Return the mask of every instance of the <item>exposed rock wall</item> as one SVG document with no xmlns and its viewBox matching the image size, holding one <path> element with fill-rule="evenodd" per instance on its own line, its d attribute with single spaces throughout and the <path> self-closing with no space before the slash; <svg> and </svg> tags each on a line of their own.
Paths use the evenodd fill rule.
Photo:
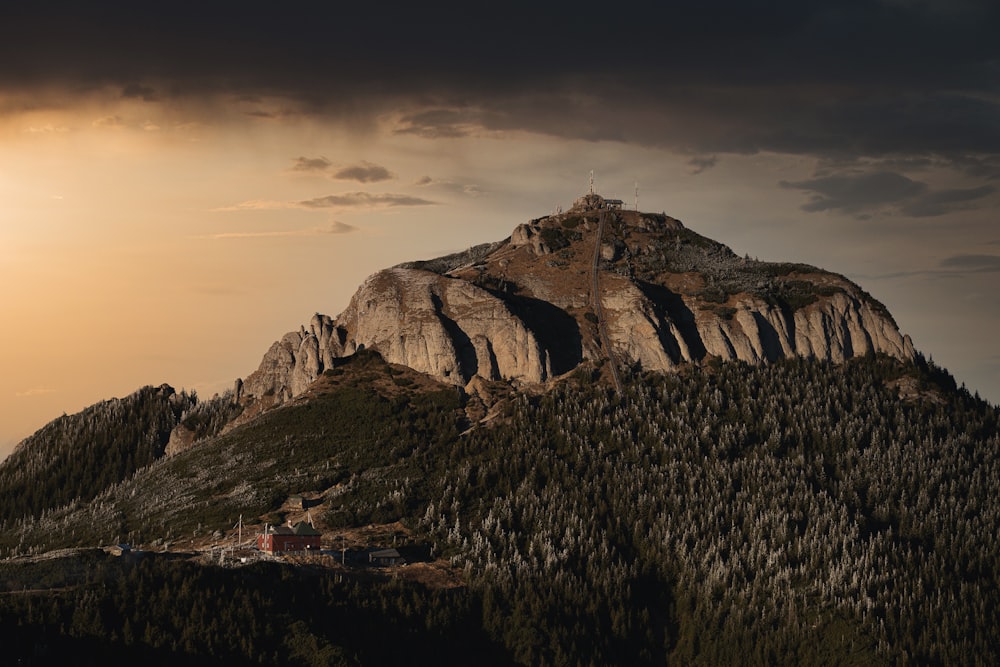
<svg viewBox="0 0 1000 667">
<path fill-rule="evenodd" d="M 683 327 L 655 304 L 637 288 L 626 283 L 617 285 L 615 291 L 602 293 L 602 302 L 608 322 L 607 329 L 612 345 L 623 362 L 638 362 L 646 369 L 671 371 L 680 363 L 698 361 L 704 356 L 697 351 L 723 359 L 760 363 L 795 356 L 842 362 L 852 357 L 875 353 L 884 353 L 907 361 L 915 356 L 910 337 L 901 335 L 893 323 L 862 300 L 844 293 L 838 293 L 791 313 L 752 297 L 737 298 L 732 313 L 692 308 L 697 329 L 682 333 Z"/>
<path fill-rule="evenodd" d="M 379 272 L 365 281 L 336 321 L 317 314 L 308 326 L 287 334 L 267 351 L 258 369 L 245 381 L 244 394 L 274 396 L 280 403 L 302 392 L 337 358 L 363 347 L 377 349 L 387 361 L 408 366 L 453 384 L 464 385 L 476 376 L 540 384 L 552 376 L 550 359 L 554 354 L 503 297 L 462 280 L 421 270 L 396 268 Z M 793 355 L 840 362 L 855 356 L 880 352 L 902 359 L 912 359 L 915 351 L 909 338 L 900 334 L 893 322 L 862 299 L 845 293 L 836 294 L 791 313 L 752 297 L 738 298 L 726 313 L 692 306 L 683 310 L 693 315 L 693 326 L 685 326 L 680 317 L 655 302 L 626 279 L 613 280 L 601 295 L 610 342 L 619 361 L 668 372 L 685 363 L 700 361 L 708 356 L 760 364 Z M 583 347 L 580 360 L 597 354 Z M 533 321 L 535 330 L 546 323 Z M 550 338 L 549 347 L 560 344 Z"/>
<path fill-rule="evenodd" d="M 550 376 L 547 356 L 535 336 L 501 298 L 468 282 L 420 270 L 395 268 L 377 273 L 365 281 L 336 322 L 346 330 L 345 350 L 352 352 L 362 346 L 376 348 L 388 362 L 402 364 L 453 383 L 464 385 L 476 375 L 489 379 L 517 379 L 534 383 L 542 382 Z"/>
<path fill-rule="evenodd" d="M 616 361 L 668 372 L 683 364 L 715 358 L 761 364 L 796 355 L 838 362 L 860 355 L 883 353 L 909 361 L 915 355 L 911 340 L 901 334 L 886 310 L 844 277 L 799 265 L 769 274 L 757 263 L 743 262 L 720 244 L 688 233 L 678 220 L 630 212 L 618 214 L 615 236 L 596 239 L 597 231 L 573 209 L 571 218 L 556 216 L 517 226 L 508 242 L 487 245 L 440 260 L 412 263 L 377 272 L 360 286 L 346 309 L 335 319 L 318 314 L 306 325 L 275 342 L 243 385 L 243 396 L 268 397 L 277 405 L 303 392 L 336 359 L 364 347 L 375 349 L 390 363 L 402 364 L 453 384 L 465 385 L 476 378 L 538 384 L 587 360 L 609 356 L 596 335 L 595 313 L 590 312 L 594 243 L 609 251 L 597 254 L 605 266 L 599 284 L 604 327 Z M 633 274 L 632 245 L 639 254 L 646 245 L 660 254 L 661 273 L 641 279 Z M 722 298 L 704 286 L 711 275 L 729 285 Z M 759 284 L 773 274 L 776 293 L 732 286 Z M 810 298 L 790 301 L 783 298 L 781 290 L 794 288 Z M 560 239 L 560 250 L 554 254 L 543 238 Z M 758 272 L 738 280 L 744 269 Z"/>
<path fill-rule="evenodd" d="M 336 327 L 332 319 L 326 315 L 316 314 L 312 319 L 308 329 L 304 326 L 298 331 L 288 333 L 270 347 L 257 370 L 242 383 L 242 394 L 250 396 L 274 396 L 277 402 L 282 402 L 303 392 L 321 373 L 332 365 L 333 358 L 343 356 L 342 331 Z"/>
</svg>

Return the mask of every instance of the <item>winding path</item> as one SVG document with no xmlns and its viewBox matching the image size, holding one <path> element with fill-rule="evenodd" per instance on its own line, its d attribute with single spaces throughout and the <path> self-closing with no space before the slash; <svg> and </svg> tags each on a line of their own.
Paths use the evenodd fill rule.
<svg viewBox="0 0 1000 667">
<path fill-rule="evenodd" d="M 599 217 L 599 222 L 594 251 L 592 267 L 592 297 L 594 312 L 597 317 L 600 339 L 610 366 L 616 389 L 620 396 L 623 391 L 617 362 L 607 332 L 599 288 L 599 267 L 601 246 L 609 212 L 605 209 L 601 209 Z"/>
</svg>

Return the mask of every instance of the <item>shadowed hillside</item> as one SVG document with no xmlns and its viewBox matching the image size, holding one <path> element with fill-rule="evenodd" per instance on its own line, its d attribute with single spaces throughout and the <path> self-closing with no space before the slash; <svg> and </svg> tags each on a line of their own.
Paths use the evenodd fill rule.
<svg viewBox="0 0 1000 667">
<path fill-rule="evenodd" d="M 424 619 L 450 610 L 451 626 L 471 623 L 519 664 L 893 664 L 907 656 L 918 664 L 993 664 L 997 659 L 1000 593 L 993 574 L 1000 566 L 995 534 L 1000 525 L 1000 412 L 973 398 L 932 365 L 869 357 L 841 365 L 796 359 L 764 366 L 717 364 L 672 375 L 624 373 L 622 395 L 596 379 L 599 368 L 582 368 L 546 394 L 511 394 L 494 404 L 495 419 L 464 433 L 470 404 L 459 391 L 368 354 L 343 362 L 295 402 L 175 456 L 158 461 L 88 503 L 78 503 L 5 531 L 5 548 L 40 552 L 57 546 L 103 544 L 130 532 L 137 542 L 184 545 L 218 530 L 226 541 L 238 514 L 261 522 L 281 510 L 288 493 L 309 491 L 324 503 L 315 523 L 330 536 L 354 527 L 400 520 L 413 541 L 433 545 L 436 556 L 457 568 L 464 582 L 458 613 L 430 587 L 397 589 L 376 580 L 349 599 L 365 607 L 373 595 L 388 609 L 422 608 L 397 628 L 424 633 Z M 347 663 L 358 646 L 324 616 L 288 611 L 301 636 L 319 638 Z M 90 598 L 134 616 L 132 603 L 77 579 L 75 584 L 19 585 L 64 590 L 47 604 Z M 73 637 L 106 637 L 113 614 L 83 611 L 72 618 Z M 117 634 L 110 645 L 140 652 L 158 644 L 151 639 Z M 6 596 L 2 623 L 7 633 L 20 608 L 16 598 Z M 40 563 L 17 565 L 17 581 L 30 580 Z M 212 639 L 193 642 L 192 655 L 212 655 Z M 288 571 L 289 586 L 306 572 Z M 194 638 L 207 630 L 185 626 Z"/>
</svg>

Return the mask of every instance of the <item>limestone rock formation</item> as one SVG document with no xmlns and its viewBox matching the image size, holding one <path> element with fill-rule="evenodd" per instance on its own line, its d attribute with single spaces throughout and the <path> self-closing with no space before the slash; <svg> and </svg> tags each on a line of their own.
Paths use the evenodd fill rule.
<svg viewBox="0 0 1000 667">
<path fill-rule="evenodd" d="M 279 403 L 300 394 L 327 368 L 331 366 L 333 358 L 343 356 L 342 332 L 335 325 L 331 318 L 317 313 L 312 319 L 308 329 L 304 326 L 298 331 L 288 333 L 270 347 L 257 370 L 243 382 L 241 394 L 259 397 L 274 396 Z"/>
<path fill-rule="evenodd" d="M 377 349 L 388 362 L 402 364 L 453 383 L 464 385 L 476 375 L 491 379 L 515 379 L 536 383 L 546 380 L 551 374 L 545 350 L 525 323 L 513 313 L 505 301 L 492 293 L 469 282 L 421 270 L 394 268 L 377 273 L 365 281 L 336 322 L 346 330 L 346 350 L 353 351 L 362 346 Z"/>
<path fill-rule="evenodd" d="M 378 351 L 388 362 L 401 364 L 463 387 L 477 378 L 539 385 L 587 360 L 609 359 L 614 363 L 664 371 L 714 358 L 763 364 L 794 355 L 840 362 L 855 356 L 882 353 L 906 360 L 914 358 L 914 348 L 883 306 L 846 278 L 802 264 L 774 264 L 737 257 L 728 247 L 698 235 L 668 216 L 621 210 L 620 204 L 590 193 L 566 212 L 517 225 L 509 239 L 438 259 L 401 265 L 375 273 L 361 285 L 344 311 L 335 319 L 317 313 L 309 324 L 275 342 L 242 387 L 242 396 L 281 403 L 303 392 L 337 358 L 367 347 Z"/>
</svg>

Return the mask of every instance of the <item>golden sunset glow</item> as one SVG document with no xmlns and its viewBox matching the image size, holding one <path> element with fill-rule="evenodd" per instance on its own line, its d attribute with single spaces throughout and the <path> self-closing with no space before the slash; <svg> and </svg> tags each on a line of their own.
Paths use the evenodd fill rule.
<svg viewBox="0 0 1000 667">
<path fill-rule="evenodd" d="M 321 20 L 369 26 L 373 17 L 360 17 L 274 17 L 274 43 L 265 48 L 239 31 L 260 19 L 212 13 L 190 23 L 177 17 L 136 36 L 118 34 L 115 20 L 92 18 L 65 45 L 39 16 L 10 17 L 0 31 L 9 53 L 20 49 L 22 68 L 0 76 L 0 447 L 3 457 L 19 440 L 61 413 L 162 382 L 212 395 L 253 370 L 270 343 L 319 312 L 336 316 L 364 277 L 383 267 L 505 238 L 517 224 L 567 206 L 586 189 L 589 170 L 596 170 L 598 192 L 632 203 L 637 182 L 640 209 L 668 213 L 703 234 L 760 259 L 805 262 L 845 274 L 884 302 L 919 349 L 992 401 L 1000 401 L 1000 359 L 993 340 L 1000 313 L 995 281 L 1000 268 L 995 97 L 987 88 L 943 89 L 948 76 L 931 72 L 909 89 L 902 61 L 886 60 L 873 72 L 861 60 L 828 65 L 829 34 L 772 36 L 804 50 L 799 59 L 779 60 L 757 42 L 744 43 L 741 58 L 720 55 L 731 42 L 709 33 L 668 32 L 676 16 L 648 22 L 618 51 L 589 60 L 539 29 L 514 24 L 536 51 L 509 51 L 509 32 L 470 35 L 434 21 L 416 35 L 389 28 L 374 41 L 347 33 L 332 41 Z M 951 62 L 943 49 L 936 57 L 953 72 L 979 66 L 976 54 Z M 961 96 L 957 109 L 972 109 L 962 125 L 942 110 Z M 798 69 L 798 61 L 824 64 L 834 75 Z M 898 36 L 897 52 L 930 42 Z M 188 37 L 184 51 L 170 51 L 179 31 Z M 927 5 L 926 26 L 936 26 L 935 6 Z M 899 80 L 900 95 L 885 94 Z"/>
</svg>

